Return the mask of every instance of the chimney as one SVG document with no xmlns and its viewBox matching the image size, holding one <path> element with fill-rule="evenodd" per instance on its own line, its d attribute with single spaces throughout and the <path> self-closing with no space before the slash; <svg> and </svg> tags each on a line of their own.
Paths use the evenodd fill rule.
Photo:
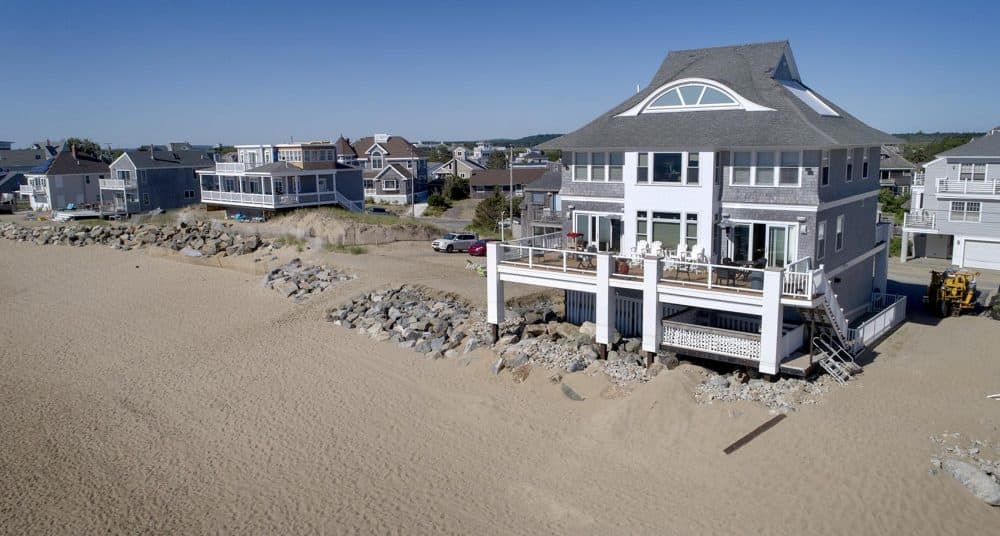
<svg viewBox="0 0 1000 536">
<path fill-rule="evenodd" d="M 74 160 L 78 160 L 77 155 L 77 153 L 76 144 L 72 144 L 71 147 L 71 152 L 74 159 Z"/>
</svg>

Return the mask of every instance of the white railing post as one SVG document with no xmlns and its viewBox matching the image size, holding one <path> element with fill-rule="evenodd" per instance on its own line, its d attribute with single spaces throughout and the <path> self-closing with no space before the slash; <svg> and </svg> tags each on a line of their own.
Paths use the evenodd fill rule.
<svg viewBox="0 0 1000 536">
<path fill-rule="evenodd" d="M 713 265 L 708 263 L 707 268 L 707 287 L 708 289 L 712 289 L 713 269 Z"/>
<path fill-rule="evenodd" d="M 567 261 L 568 257 L 568 253 L 565 249 L 562 252 L 562 270 L 564 273 L 568 271 L 568 263 Z"/>
<path fill-rule="evenodd" d="M 529 268 L 533 268 L 533 249 L 530 245 L 528 248 L 528 264 Z"/>
<path fill-rule="evenodd" d="M 759 371 L 766 374 L 777 374 L 780 367 L 782 341 L 783 309 L 781 302 L 781 295 L 783 284 L 783 271 L 778 268 L 768 268 L 764 273 L 763 307 L 761 317 L 760 341 L 761 345 Z"/>
<path fill-rule="evenodd" d="M 661 344 L 663 336 L 663 325 L 660 316 L 660 304 L 658 296 L 658 286 L 660 275 L 662 271 L 662 259 L 657 256 L 645 256 L 643 263 L 643 289 L 642 320 L 643 324 L 642 337 L 642 349 L 647 352 L 656 352 Z"/>
<path fill-rule="evenodd" d="M 615 301 L 610 281 L 614 257 L 607 253 L 599 253 L 596 258 L 596 293 L 595 306 L 596 342 L 602 346 L 601 351 L 602 357 L 606 357 L 607 346 L 611 341 L 611 334 L 615 327 Z"/>
<path fill-rule="evenodd" d="M 504 310 L 505 304 L 504 295 L 503 282 L 499 277 L 500 245 L 495 242 L 488 242 L 486 245 L 487 259 L 487 322 L 496 326 L 502 323 L 504 319 Z"/>
</svg>

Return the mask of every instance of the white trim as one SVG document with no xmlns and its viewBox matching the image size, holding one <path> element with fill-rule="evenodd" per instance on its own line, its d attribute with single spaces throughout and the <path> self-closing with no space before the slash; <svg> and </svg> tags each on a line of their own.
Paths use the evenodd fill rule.
<svg viewBox="0 0 1000 536">
<path fill-rule="evenodd" d="M 722 209 L 741 209 L 764 210 L 796 212 L 817 212 L 819 207 L 815 205 L 789 205 L 777 204 L 755 203 L 730 203 L 722 202 Z"/>
<path fill-rule="evenodd" d="M 366 150 L 364 154 L 369 155 L 371 154 L 372 150 L 378 147 L 382 153 L 383 157 L 388 154 L 388 152 L 381 144 L 377 142 L 373 142 L 372 146 L 371 146 Z"/>
<path fill-rule="evenodd" d="M 594 202 L 615 203 L 624 205 L 624 198 L 621 196 L 608 197 L 594 196 L 570 196 L 560 195 L 560 199 L 564 202 Z M 610 183 L 613 184 L 621 184 L 619 183 Z"/>
<path fill-rule="evenodd" d="M 887 246 L 884 242 L 867 251 L 847 262 L 842 264 L 836 268 L 826 271 L 826 277 L 831 278 L 843 272 L 844 271 L 853 267 L 874 255 L 878 253 Z"/>
<path fill-rule="evenodd" d="M 664 113 L 723 109 L 753 111 L 775 111 L 755 103 L 743 97 L 737 92 L 725 85 L 714 80 L 702 78 L 685 78 L 672 81 L 662 85 L 651 92 L 637 104 L 615 117 L 634 117 L 642 113 Z M 730 105 L 722 107 L 704 107 L 659 108 L 647 109 L 648 105 L 668 91 L 674 88 L 692 83 L 705 84 L 719 89 L 737 101 L 738 107 Z"/>
</svg>

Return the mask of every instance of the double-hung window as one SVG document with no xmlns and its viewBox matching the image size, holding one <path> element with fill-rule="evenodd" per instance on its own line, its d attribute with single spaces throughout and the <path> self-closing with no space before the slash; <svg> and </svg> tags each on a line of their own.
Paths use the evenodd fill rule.
<svg viewBox="0 0 1000 536">
<path fill-rule="evenodd" d="M 685 240 L 689 250 L 698 244 L 698 213 L 688 213 L 686 216 Z"/>
<path fill-rule="evenodd" d="M 624 152 L 609 152 L 609 161 L 608 180 L 612 182 L 620 182 L 623 180 Z"/>
<path fill-rule="evenodd" d="M 751 179 L 751 159 L 752 153 L 747 151 L 738 151 L 733 153 L 732 175 L 730 182 L 733 185 L 750 185 Z"/>
<path fill-rule="evenodd" d="M 687 180 L 686 178 L 687 184 L 698 184 L 699 180 L 699 153 L 695 152 L 688 152 Z"/>
<path fill-rule="evenodd" d="M 606 154 L 602 152 L 591 153 L 591 181 L 606 181 L 605 168 L 605 164 Z"/>
<path fill-rule="evenodd" d="M 950 205 L 949 221 L 964 222 L 979 222 L 981 219 L 981 206 L 980 202 L 964 201 L 952 201 Z"/>
<path fill-rule="evenodd" d="M 845 180 L 847 182 L 852 182 L 853 178 L 853 151 L 850 149 L 848 149 L 846 155 Z"/>
<path fill-rule="evenodd" d="M 762 186 L 775 186 L 775 156 L 774 152 L 768 151 L 760 151 L 756 153 L 756 172 L 755 185 Z"/>
<path fill-rule="evenodd" d="M 864 150 L 862 158 L 863 158 L 862 169 L 862 180 L 865 180 L 869 178 L 869 172 L 868 151 Z"/>
<path fill-rule="evenodd" d="M 825 186 L 829 185 L 830 167 L 830 153 L 827 149 L 822 152 L 821 171 L 821 175 L 820 182 L 821 186 Z"/>
<path fill-rule="evenodd" d="M 779 185 L 794 186 L 799 184 L 799 176 L 800 154 L 798 151 L 781 151 L 780 156 Z"/>
<path fill-rule="evenodd" d="M 816 259 L 819 260 L 823 259 L 825 255 L 826 241 L 826 221 L 820 221 L 817 225 L 817 232 Z"/>
<path fill-rule="evenodd" d="M 844 245 L 844 215 L 838 215 L 836 221 L 835 248 L 836 252 L 842 250 Z"/>
<path fill-rule="evenodd" d="M 648 211 L 637 211 L 636 226 L 636 244 L 640 241 L 646 241 L 648 236 L 647 221 Z"/>
<path fill-rule="evenodd" d="M 589 180 L 588 170 L 589 160 L 589 153 L 583 152 L 574 152 L 574 180 L 579 181 L 585 181 Z"/>
<path fill-rule="evenodd" d="M 682 182 L 683 161 L 683 153 L 653 153 L 653 182 L 668 183 L 678 183 Z"/>
<path fill-rule="evenodd" d="M 649 183 L 649 157 L 648 153 L 638 153 L 637 176 L 637 182 L 644 183 Z"/>
<path fill-rule="evenodd" d="M 981 164 L 963 163 L 960 167 L 960 180 L 965 181 L 984 181 L 986 173 L 986 164 Z"/>
</svg>

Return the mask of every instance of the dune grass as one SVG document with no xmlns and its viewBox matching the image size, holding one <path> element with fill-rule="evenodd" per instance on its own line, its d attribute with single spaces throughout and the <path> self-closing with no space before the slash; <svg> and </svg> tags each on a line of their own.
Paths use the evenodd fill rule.
<svg viewBox="0 0 1000 536">
<path fill-rule="evenodd" d="M 367 247 L 360 245 L 331 244 L 327 243 L 324 248 L 328 251 L 353 255 L 360 255 L 368 253 Z"/>
</svg>

